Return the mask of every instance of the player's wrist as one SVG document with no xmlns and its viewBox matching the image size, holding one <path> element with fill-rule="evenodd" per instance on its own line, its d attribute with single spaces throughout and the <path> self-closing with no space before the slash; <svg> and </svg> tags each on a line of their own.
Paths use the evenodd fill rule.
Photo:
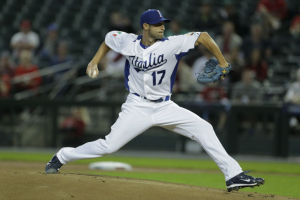
<svg viewBox="0 0 300 200">
<path fill-rule="evenodd" d="M 88 65 L 97 65 L 97 62 L 96 62 L 92 60 L 93 61 L 90 61 Z"/>
<path fill-rule="evenodd" d="M 226 62 L 220 62 L 219 66 L 224 68 L 229 66 L 229 63 L 225 61 Z"/>
<path fill-rule="evenodd" d="M 229 66 L 229 63 L 224 59 L 220 60 L 218 60 L 219 64 L 220 67 L 224 67 L 224 68 Z"/>
</svg>

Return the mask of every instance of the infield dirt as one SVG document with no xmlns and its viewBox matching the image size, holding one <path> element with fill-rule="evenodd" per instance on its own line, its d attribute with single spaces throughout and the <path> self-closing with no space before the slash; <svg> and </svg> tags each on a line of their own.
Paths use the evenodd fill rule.
<svg viewBox="0 0 300 200">
<path fill-rule="evenodd" d="M 285 200 L 293 198 L 282 197 L 271 195 L 264 195 L 255 193 L 235 192 L 229 193 L 224 190 L 176 184 L 154 181 L 131 179 L 114 177 L 89 175 L 82 172 L 83 165 L 74 165 L 70 164 L 64 167 L 63 173 L 57 174 L 44 174 L 44 163 L 8 162 L 0 161 L 0 200 L 99 200 L 187 200 L 221 200 L 225 199 L 236 200 Z"/>
</svg>

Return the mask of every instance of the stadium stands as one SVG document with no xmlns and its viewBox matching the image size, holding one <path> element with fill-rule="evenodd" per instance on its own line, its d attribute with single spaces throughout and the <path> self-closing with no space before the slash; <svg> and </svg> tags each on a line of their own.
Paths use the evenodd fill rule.
<svg viewBox="0 0 300 200">
<path fill-rule="evenodd" d="M 110 27 L 110 14 L 114 11 L 119 11 L 131 21 L 134 29 L 139 31 L 139 15 L 147 8 L 156 8 L 161 10 L 165 16 L 180 21 L 186 30 L 195 30 L 200 5 L 209 4 L 215 13 L 219 13 L 221 9 L 229 5 L 233 6 L 237 13 L 238 19 L 236 23 L 237 33 L 244 38 L 248 35 L 250 25 L 255 18 L 255 16 L 259 0 L 225 0 L 221 1 L 213 0 L 209 1 L 205 0 L 174 0 L 170 1 L 154 0 L 141 0 L 143 1 L 129 0 L 125 1 L 121 0 L 0 0 L 0 52 L 7 50 L 11 50 L 10 45 L 10 40 L 13 34 L 17 32 L 20 24 L 23 19 L 27 19 L 31 21 L 33 30 L 39 34 L 42 39 L 44 39 L 48 26 L 53 23 L 57 24 L 60 36 L 63 39 L 69 41 L 69 48 L 70 54 L 74 56 L 79 63 L 85 63 L 90 59 L 97 49 Z M 300 62 L 299 39 L 294 41 L 289 32 L 289 28 L 293 17 L 299 14 L 299 6 L 300 4 L 298 0 L 286 0 L 288 14 L 282 22 L 282 27 L 271 33 L 268 38 L 272 44 L 273 52 L 267 61 L 269 65 L 268 78 L 267 85 L 282 88 L 278 90 L 273 90 L 269 86 L 268 91 L 278 91 L 279 95 L 283 95 L 296 69 L 300 67 Z M 220 34 L 221 30 L 221 25 L 216 24 L 215 28 L 210 32 L 214 35 Z M 39 61 L 39 55 L 37 50 L 36 55 L 36 60 Z"/>
</svg>

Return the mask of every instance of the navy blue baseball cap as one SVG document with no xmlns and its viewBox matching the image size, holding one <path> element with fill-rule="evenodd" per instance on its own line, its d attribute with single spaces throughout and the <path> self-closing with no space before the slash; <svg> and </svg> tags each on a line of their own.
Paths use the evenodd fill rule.
<svg viewBox="0 0 300 200">
<path fill-rule="evenodd" d="M 155 9 L 149 9 L 147 10 L 141 15 L 140 20 L 140 24 L 142 28 L 144 23 L 151 24 L 151 25 L 153 24 L 157 24 L 163 22 L 170 22 L 170 20 L 166 18 L 164 18 L 159 10 Z"/>
</svg>

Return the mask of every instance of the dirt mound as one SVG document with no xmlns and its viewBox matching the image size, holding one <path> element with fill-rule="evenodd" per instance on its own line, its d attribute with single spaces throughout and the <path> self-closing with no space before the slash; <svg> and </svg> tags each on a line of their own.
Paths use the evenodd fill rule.
<svg viewBox="0 0 300 200">
<path fill-rule="evenodd" d="M 229 193 L 223 190 L 175 184 L 153 181 L 131 179 L 102 176 L 95 176 L 83 174 L 75 174 L 73 170 L 77 168 L 77 165 L 69 165 L 69 168 L 65 167 L 63 173 L 59 174 L 43 174 L 44 164 L 38 163 L 8 162 L 0 162 L 0 200 L 76 200 L 94 200 L 98 199 L 105 200 L 183 200 L 219 200 L 223 199 L 240 200 L 263 200 L 267 199 L 278 200 L 286 200 L 291 198 L 240 192 Z M 78 169 L 83 168 L 79 164 Z"/>
</svg>

